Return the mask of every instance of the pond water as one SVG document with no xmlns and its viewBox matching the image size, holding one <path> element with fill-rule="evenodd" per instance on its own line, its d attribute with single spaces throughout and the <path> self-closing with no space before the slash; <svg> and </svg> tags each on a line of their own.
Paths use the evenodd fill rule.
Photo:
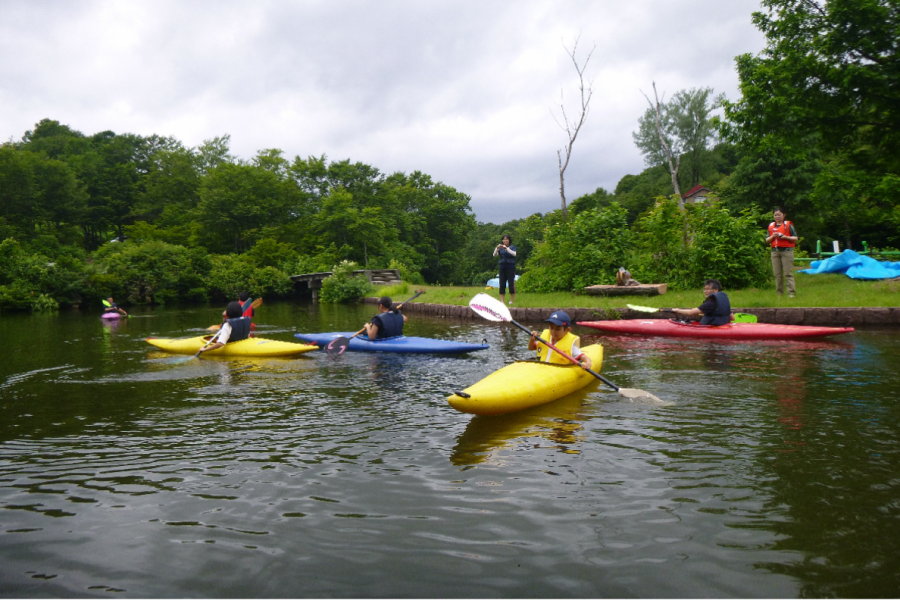
<svg viewBox="0 0 900 600">
<path fill-rule="evenodd" d="M 526 335 L 507 325 L 410 316 L 407 334 L 491 343 L 491 350 L 458 357 L 309 353 L 293 359 L 199 359 L 176 365 L 144 341 L 145 336 L 193 336 L 217 321 L 221 308 L 136 309 L 133 318 L 105 326 L 97 314 L 1 315 L 4 357 L 0 372 L 0 596 L 192 597 L 802 597 L 845 596 L 894 597 L 900 595 L 900 341 L 897 330 L 863 331 L 822 342 L 729 342 L 584 335 L 605 345 L 604 375 L 621 386 L 643 388 L 673 403 L 667 407 L 631 404 L 599 384 L 541 408 L 499 417 L 472 417 L 449 408 L 445 396 L 528 354 Z M 292 342 L 296 331 L 356 331 L 374 311 L 372 306 L 336 307 L 282 303 L 258 309 L 258 335 Z"/>
</svg>

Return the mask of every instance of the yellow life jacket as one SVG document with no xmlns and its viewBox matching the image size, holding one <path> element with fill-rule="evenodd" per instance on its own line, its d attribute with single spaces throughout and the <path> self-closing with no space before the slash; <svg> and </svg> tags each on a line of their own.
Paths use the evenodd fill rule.
<svg viewBox="0 0 900 600">
<path fill-rule="evenodd" d="M 542 362 L 547 362 L 553 364 L 573 364 L 567 359 L 538 341 L 537 343 L 537 359 Z M 574 345 L 581 339 L 570 331 L 560 340 L 553 345 L 567 353 L 575 359 L 582 353 L 580 349 Z M 545 340 L 551 341 L 550 331 L 548 327 L 542 332 L 540 337 Z"/>
</svg>

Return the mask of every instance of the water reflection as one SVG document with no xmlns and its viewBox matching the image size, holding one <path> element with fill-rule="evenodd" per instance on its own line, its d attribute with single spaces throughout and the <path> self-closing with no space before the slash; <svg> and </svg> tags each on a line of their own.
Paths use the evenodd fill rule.
<svg viewBox="0 0 900 600">
<path fill-rule="evenodd" d="M 571 454 L 580 454 L 579 443 L 584 441 L 584 422 L 590 418 L 590 411 L 585 409 L 585 404 L 594 401 L 588 398 L 595 395 L 597 384 L 591 384 L 585 388 L 556 401 L 519 412 L 489 417 L 481 416 L 472 417 L 450 455 L 450 462 L 457 466 L 467 466 L 485 463 L 502 464 L 501 451 L 513 451 L 520 445 L 529 448 L 539 448 L 544 440 L 561 452 Z"/>
<path fill-rule="evenodd" d="M 505 326 L 416 316 L 409 324 L 409 334 L 490 342 L 491 350 L 460 357 L 309 353 L 289 360 L 209 357 L 174 366 L 142 340 L 148 336 L 182 337 L 201 332 L 222 313 L 218 307 L 148 310 L 112 329 L 98 325 L 96 316 L 62 312 L 50 319 L 0 315 L 9 353 L 0 365 L 0 596 L 83 596 L 123 589 L 132 596 L 584 596 L 893 596 L 900 587 L 896 558 L 900 553 L 900 403 L 900 342 L 896 333 L 861 332 L 835 342 L 751 343 L 599 336 L 606 349 L 602 373 L 621 386 L 644 388 L 676 404 L 653 408 L 621 402 L 600 384 L 530 411 L 497 417 L 471 417 L 448 408 L 447 394 L 527 355 L 525 335 Z M 296 330 L 355 331 L 372 313 L 371 307 L 318 307 L 272 304 L 257 313 L 265 336 L 291 341 Z"/>
</svg>

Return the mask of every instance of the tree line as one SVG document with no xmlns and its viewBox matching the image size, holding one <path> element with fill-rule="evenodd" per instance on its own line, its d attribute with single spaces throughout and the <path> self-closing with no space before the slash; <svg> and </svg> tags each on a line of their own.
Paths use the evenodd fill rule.
<svg viewBox="0 0 900 600">
<path fill-rule="evenodd" d="M 669 100 L 654 93 L 633 137 L 647 162 L 643 173 L 625 175 L 612 192 L 599 188 L 558 209 L 498 225 L 475 222 L 467 195 L 420 172 L 385 174 L 369 164 L 311 156 L 288 159 L 280 149 L 264 149 L 247 162 L 232 156 L 227 134 L 190 149 L 174 138 L 103 132 L 88 136 L 54 120 L 44 119 L 18 141 L 0 145 L 0 237 L 4 271 L 0 273 L 0 309 L 93 301 L 109 293 L 123 294 L 135 303 L 229 297 L 236 288 L 278 295 L 290 293 L 289 274 L 328 270 L 345 260 L 367 268 L 397 268 L 412 282 L 481 285 L 497 272 L 492 250 L 503 233 L 513 235 L 524 290 L 575 290 L 588 283 L 609 283 L 617 266 L 628 266 L 636 277 L 688 286 L 702 276 L 716 276 L 734 286 L 758 285 L 768 277 L 759 237 L 774 206 L 783 206 L 801 234 L 800 250 L 813 251 L 817 239 L 859 249 L 862 240 L 879 249 L 900 247 L 900 88 L 896 68 L 900 12 L 896 0 L 764 0 L 752 19 L 768 39 L 763 53 L 736 57 L 742 97 L 731 103 L 708 87 L 676 91 Z M 679 194 L 700 184 L 718 197 L 704 206 L 683 207 Z M 52 269 L 67 269 L 64 284 L 50 285 Z"/>
</svg>

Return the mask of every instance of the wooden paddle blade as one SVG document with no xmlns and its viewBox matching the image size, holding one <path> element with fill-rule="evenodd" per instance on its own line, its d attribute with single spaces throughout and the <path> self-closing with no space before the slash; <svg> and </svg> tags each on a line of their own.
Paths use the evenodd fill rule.
<svg viewBox="0 0 900 600">
<path fill-rule="evenodd" d="M 258 298 L 251 303 L 251 308 L 255 309 L 256 308 L 257 308 L 263 304 L 263 300 L 262 298 Z"/>
<path fill-rule="evenodd" d="M 208 327 L 206 330 L 209 331 L 219 331 L 221 328 L 221 324 L 216 324 L 218 325 L 213 325 Z"/>
<path fill-rule="evenodd" d="M 479 293 L 470 300 L 469 307 L 480 316 L 488 320 L 496 322 L 509 322 L 513 320 L 507 307 L 500 301 L 484 293 Z"/>
<path fill-rule="evenodd" d="M 660 405 L 669 405 L 670 403 L 662 400 L 652 394 L 643 390 L 632 388 L 619 388 L 618 393 L 623 397 L 628 399 L 632 402 L 645 404 Z"/>
<path fill-rule="evenodd" d="M 350 342 L 348 338 L 342 336 L 334 339 L 325 346 L 326 353 L 330 355 L 339 355 L 344 353 L 349 346 Z"/>
</svg>

